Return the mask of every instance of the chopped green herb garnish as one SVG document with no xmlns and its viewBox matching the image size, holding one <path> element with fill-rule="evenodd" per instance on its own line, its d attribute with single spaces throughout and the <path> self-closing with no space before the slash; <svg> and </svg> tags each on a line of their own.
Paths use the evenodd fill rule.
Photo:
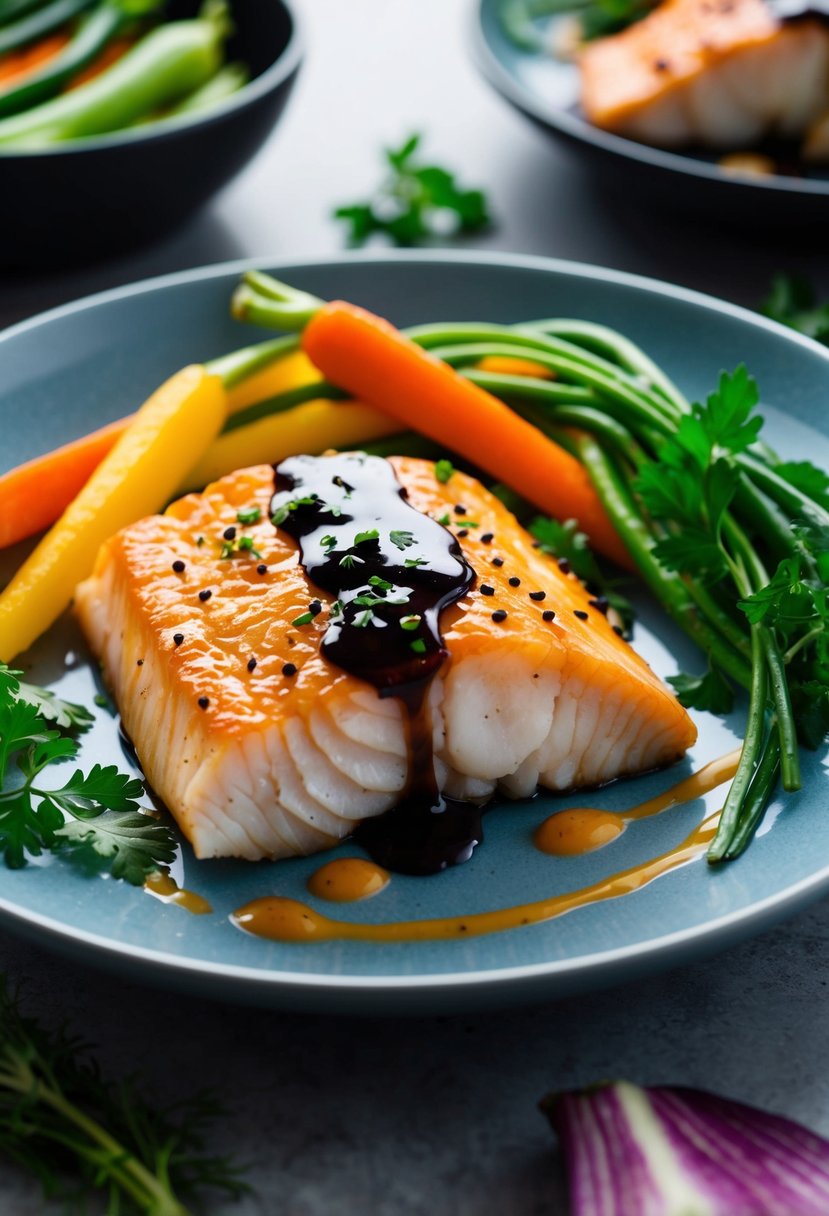
<svg viewBox="0 0 829 1216">
<path fill-rule="evenodd" d="M 327 552 L 336 547 L 337 540 L 332 534 L 327 534 L 322 537 L 319 543 L 322 548 Z"/>
<path fill-rule="evenodd" d="M 400 623 L 401 628 L 407 631 L 413 631 L 417 629 L 421 621 L 421 617 L 418 615 L 409 615 L 401 618 Z"/>
<path fill-rule="evenodd" d="M 451 521 L 448 511 L 438 518 L 436 522 L 444 526 L 448 526 Z"/>
<path fill-rule="evenodd" d="M 374 618 L 374 614 L 371 608 L 367 608 L 363 613 L 356 617 L 353 623 L 355 627 L 364 628 L 371 624 Z"/>
<path fill-rule="evenodd" d="M 460 188 L 454 174 L 441 167 L 425 164 L 416 158 L 421 136 L 413 134 L 398 150 L 385 150 L 387 175 L 371 198 L 365 202 L 341 206 L 334 211 L 334 217 L 347 222 L 349 244 L 356 246 L 363 245 L 373 234 L 384 234 L 396 245 L 412 246 L 437 237 L 442 239 L 483 229 L 490 224 L 486 200 L 482 190 Z"/>
<path fill-rule="evenodd" d="M 416 639 L 410 643 L 410 649 L 417 654 L 422 654 L 426 653 L 426 642 L 422 639 Z"/>
<path fill-rule="evenodd" d="M 410 558 L 405 559 L 404 564 L 404 568 L 416 568 L 420 566 L 428 564 L 426 559 L 422 557 Z"/>
<path fill-rule="evenodd" d="M 368 581 L 369 585 L 373 586 L 385 591 L 392 590 L 393 584 L 376 575 L 371 575 Z"/>
<path fill-rule="evenodd" d="M 375 541 L 379 539 L 379 531 L 376 529 L 369 529 L 358 533 L 355 537 L 354 542 L 355 546 L 363 543 Z"/>
<path fill-rule="evenodd" d="M 389 536 L 392 544 L 402 551 L 414 545 L 415 541 L 412 533 L 404 530 L 391 530 Z"/>
<path fill-rule="evenodd" d="M 350 554 L 345 554 L 339 561 L 339 566 L 346 569 L 350 569 L 359 564 L 364 564 L 364 559 L 356 555 Z"/>
<path fill-rule="evenodd" d="M 303 626 L 312 623 L 315 615 L 310 612 L 306 612 L 291 621 L 291 625 L 296 626 Z"/>
<path fill-rule="evenodd" d="M 253 507 L 239 510 L 236 515 L 237 521 L 244 525 L 248 525 L 256 523 L 261 519 L 261 509 L 257 506 Z"/>
<path fill-rule="evenodd" d="M 437 481 L 445 485 L 448 482 L 455 470 L 451 461 L 447 459 L 442 459 L 435 462 L 434 472 Z"/>
</svg>

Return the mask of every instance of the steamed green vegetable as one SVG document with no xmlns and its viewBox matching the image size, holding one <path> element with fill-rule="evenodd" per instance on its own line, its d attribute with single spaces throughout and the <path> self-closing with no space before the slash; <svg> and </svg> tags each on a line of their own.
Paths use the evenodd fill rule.
<svg viewBox="0 0 829 1216">
<path fill-rule="evenodd" d="M 21 48 L 34 42 L 64 25 L 92 6 L 95 0 L 52 0 L 52 2 L 21 19 L 0 28 L 0 55 Z"/>
<path fill-rule="evenodd" d="M 0 118 L 19 112 L 56 95 L 74 76 L 90 64 L 111 41 L 143 17 L 148 16 L 162 7 L 164 0 L 104 0 L 96 8 L 82 18 L 74 36 L 64 50 L 38 70 L 25 75 L 21 82 L 11 84 L 0 92 Z"/>
<path fill-rule="evenodd" d="M 199 18 L 166 23 L 153 30 L 104 73 L 77 89 L 16 115 L 0 120 L 0 147 L 45 147 L 69 139 L 106 133 L 129 125 L 144 116 L 178 101 L 210 80 L 221 66 L 224 43 L 230 31 L 229 12 L 224 0 L 207 0 Z"/>
</svg>

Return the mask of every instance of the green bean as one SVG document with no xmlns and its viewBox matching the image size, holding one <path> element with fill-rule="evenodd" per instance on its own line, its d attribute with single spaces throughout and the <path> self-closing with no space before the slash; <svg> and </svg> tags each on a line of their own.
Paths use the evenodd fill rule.
<svg viewBox="0 0 829 1216">
<path fill-rule="evenodd" d="M 630 373 L 641 377 L 673 407 L 679 416 L 690 411 L 689 402 L 657 364 L 629 339 L 608 327 L 594 323 L 576 320 L 557 318 L 531 322 L 525 328 L 533 329 L 545 334 L 562 338 L 596 353 Z"/>
<path fill-rule="evenodd" d="M 224 0 L 208 0 L 200 18 L 166 23 L 150 32 L 108 70 L 84 85 L 24 112 L 0 120 L 0 146 L 44 147 L 64 140 L 100 134 L 128 126 L 143 115 L 173 102 L 197 88 L 216 73 L 221 61 L 223 43 L 229 32 L 228 12 Z"/>
<path fill-rule="evenodd" d="M 172 117 L 200 112 L 213 107 L 236 93 L 250 81 L 250 73 L 246 65 L 237 62 L 227 64 L 202 86 L 186 96 L 160 116 L 161 120 Z"/>
<path fill-rule="evenodd" d="M 771 725 L 762 754 L 749 786 L 727 848 L 723 855 L 723 860 L 732 860 L 741 854 L 750 842 L 763 816 L 769 801 L 775 790 L 779 778 L 780 766 L 780 745 L 776 725 Z"/>
<path fill-rule="evenodd" d="M 19 49 L 37 41 L 71 21 L 84 11 L 92 6 L 95 0 L 53 0 L 53 2 L 14 22 L 0 28 L 0 55 Z"/>
<path fill-rule="evenodd" d="M 13 84 L 0 92 L 0 118 L 19 112 L 57 94 L 68 81 L 95 59 L 110 42 L 138 19 L 160 8 L 164 0 L 106 0 L 83 17 L 73 38 L 63 50 L 37 70 L 27 74 L 21 83 Z"/>
</svg>

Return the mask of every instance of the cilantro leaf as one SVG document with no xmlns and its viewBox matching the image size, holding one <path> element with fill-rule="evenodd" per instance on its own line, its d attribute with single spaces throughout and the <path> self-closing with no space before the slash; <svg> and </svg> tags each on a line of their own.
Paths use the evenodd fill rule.
<svg viewBox="0 0 829 1216">
<path fill-rule="evenodd" d="M 413 546 L 415 542 L 413 534 L 409 531 L 401 530 L 392 530 L 389 535 L 391 543 L 402 551 Z"/>
<path fill-rule="evenodd" d="M 674 689 L 681 704 L 687 708 L 721 714 L 729 713 L 733 707 L 734 701 L 733 689 L 723 674 L 717 668 L 709 668 L 708 672 L 701 676 L 682 673 L 674 677 L 668 677 L 668 682 Z"/>
<path fill-rule="evenodd" d="M 49 791 L 49 798 L 65 812 L 75 817 L 84 819 L 100 815 L 103 809 L 114 811 L 134 811 L 138 809 L 138 800 L 143 794 L 143 782 L 119 772 L 116 766 L 102 766 L 96 763 L 86 776 L 78 769 L 61 789 Z"/>
<path fill-rule="evenodd" d="M 759 309 L 763 314 L 820 342 L 829 345 L 829 304 L 819 304 L 813 286 L 803 278 L 779 273 L 773 278 L 769 295 Z"/>
<path fill-rule="evenodd" d="M 75 857 L 99 869 L 103 865 L 113 877 L 140 887 L 151 873 L 174 862 L 176 854 L 176 841 L 170 829 L 144 814 L 133 811 L 119 812 L 109 811 L 92 820 L 70 821 L 65 823 L 54 832 L 58 843 L 70 850 Z"/>
<path fill-rule="evenodd" d="M 786 462 L 776 465 L 774 469 L 775 474 L 820 504 L 824 509 L 829 510 L 829 475 L 810 462 L 806 461 Z"/>
<path fill-rule="evenodd" d="M 36 685 L 20 680 L 20 672 L 11 670 L 6 664 L 0 664 L 0 677 L 4 677 L 0 689 L 5 688 L 10 696 L 34 706 L 43 718 L 61 728 L 66 730 L 85 731 L 94 722 L 94 715 L 83 706 L 64 700 L 51 691 Z"/>
<path fill-rule="evenodd" d="M 353 246 L 362 245 L 374 235 L 383 235 L 393 243 L 402 246 L 416 245 L 437 237 L 444 238 L 482 230 L 491 224 L 486 197 L 480 189 L 468 189 L 459 185 L 455 174 L 441 166 L 426 164 L 417 160 L 422 138 L 416 134 L 407 138 L 399 148 L 384 150 L 387 173 L 372 196 L 367 201 L 338 206 L 332 215 L 346 224 L 348 243 Z"/>
</svg>

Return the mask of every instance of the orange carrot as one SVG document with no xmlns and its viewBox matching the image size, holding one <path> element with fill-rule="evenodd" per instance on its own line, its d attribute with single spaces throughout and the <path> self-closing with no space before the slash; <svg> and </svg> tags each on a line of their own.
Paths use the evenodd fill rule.
<svg viewBox="0 0 829 1216">
<path fill-rule="evenodd" d="M 126 420 L 119 420 L 18 467 L 0 477 L 0 549 L 49 527 L 62 513 L 67 505 L 83 487 L 94 470 L 111 449 L 126 427 Z"/>
<path fill-rule="evenodd" d="M 631 560 L 609 520 L 584 468 L 578 461 L 489 393 L 467 380 L 378 317 L 354 305 L 337 301 L 326 304 L 313 315 L 302 334 L 302 348 L 325 377 L 363 402 L 385 412 L 452 449 L 525 496 L 544 511 L 559 518 L 575 518 L 597 548 L 616 561 L 630 568 Z"/>
<path fill-rule="evenodd" d="M 70 36 L 68 32 L 57 32 L 48 36 L 29 46 L 8 52 L 0 58 L 0 82 L 3 86 L 19 83 L 21 79 L 57 56 L 69 42 Z"/>
</svg>

